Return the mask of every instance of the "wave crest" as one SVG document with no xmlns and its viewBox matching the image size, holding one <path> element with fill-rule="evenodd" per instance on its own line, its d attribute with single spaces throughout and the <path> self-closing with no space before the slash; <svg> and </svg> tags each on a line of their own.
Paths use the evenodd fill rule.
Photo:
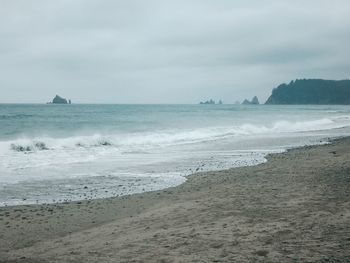
<svg viewBox="0 0 350 263">
<path fill-rule="evenodd" d="M 98 134 L 90 136 L 80 136 L 64 138 L 38 138 L 33 140 L 27 139 L 9 142 L 11 150 L 19 152 L 26 152 L 61 149 L 68 149 L 82 148 L 89 149 L 99 147 L 113 147 L 122 151 L 126 151 L 138 149 L 144 150 L 150 147 L 160 147 L 173 145 L 194 143 L 217 140 L 232 137 L 262 135 L 316 131 L 340 128 L 350 126 L 350 116 L 342 116 L 337 118 L 327 118 L 315 120 L 297 122 L 283 121 L 278 121 L 271 125 L 244 124 L 237 126 L 200 128 L 189 130 L 168 130 L 152 132 L 125 134 L 103 135 Z"/>
<path fill-rule="evenodd" d="M 49 150 L 49 149 L 44 142 L 39 141 L 28 144 L 21 144 L 11 143 L 10 147 L 12 151 L 13 150 L 19 152 L 29 152 L 37 150 L 41 151 L 44 150 Z"/>
</svg>

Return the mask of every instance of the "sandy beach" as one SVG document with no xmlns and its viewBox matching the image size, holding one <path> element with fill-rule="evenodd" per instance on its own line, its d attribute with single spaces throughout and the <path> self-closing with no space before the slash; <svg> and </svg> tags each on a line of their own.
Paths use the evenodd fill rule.
<svg viewBox="0 0 350 263">
<path fill-rule="evenodd" d="M 335 140 L 332 144 L 294 149 L 282 154 L 275 154 L 268 156 L 268 162 L 257 166 L 238 168 L 223 171 L 200 173 L 190 176 L 187 182 L 177 187 L 159 191 L 117 198 L 59 204 L 0 207 L 0 262 L 350 262 L 350 138 Z"/>
</svg>

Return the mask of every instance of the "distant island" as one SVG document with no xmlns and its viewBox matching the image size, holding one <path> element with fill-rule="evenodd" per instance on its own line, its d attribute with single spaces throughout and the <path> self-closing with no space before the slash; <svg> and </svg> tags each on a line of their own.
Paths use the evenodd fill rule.
<svg viewBox="0 0 350 263">
<path fill-rule="evenodd" d="M 216 101 L 212 99 L 202 102 L 198 103 L 200 104 L 223 104 L 222 100 L 219 100 L 218 103 L 214 102 Z"/>
<path fill-rule="evenodd" d="M 46 103 L 49 104 L 71 104 L 71 100 L 68 100 L 59 96 L 60 95 L 56 95 L 52 101 L 53 102 Z"/>
<path fill-rule="evenodd" d="M 288 84 L 280 84 L 277 88 L 273 89 L 272 94 L 268 99 L 265 104 L 317 104 L 321 105 L 334 104 L 350 105 L 350 80 L 340 80 L 338 81 L 334 80 L 312 79 L 296 79 L 298 80 L 292 81 Z"/>
<path fill-rule="evenodd" d="M 241 103 L 244 105 L 258 105 L 260 104 L 258 99 L 257 96 L 254 96 L 251 101 L 250 101 L 246 99 Z"/>
</svg>

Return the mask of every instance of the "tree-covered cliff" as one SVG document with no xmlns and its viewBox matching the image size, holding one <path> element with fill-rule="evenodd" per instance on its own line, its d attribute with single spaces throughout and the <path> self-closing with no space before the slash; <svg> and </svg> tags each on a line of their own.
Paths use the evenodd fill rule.
<svg viewBox="0 0 350 263">
<path fill-rule="evenodd" d="M 267 104 L 350 104 L 350 80 L 343 80 L 337 81 L 333 80 L 311 79 L 304 79 L 300 80 L 296 79 L 298 80 L 292 81 L 288 84 L 280 84 L 277 88 L 273 89 L 272 94 L 265 103 Z"/>
</svg>

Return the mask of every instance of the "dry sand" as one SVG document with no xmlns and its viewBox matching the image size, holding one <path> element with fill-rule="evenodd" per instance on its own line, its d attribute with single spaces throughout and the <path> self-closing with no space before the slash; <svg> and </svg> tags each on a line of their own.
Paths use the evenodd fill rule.
<svg viewBox="0 0 350 263">
<path fill-rule="evenodd" d="M 0 262 L 350 262 L 350 138 L 335 141 L 330 145 L 294 149 L 282 154 L 269 155 L 267 163 L 252 167 L 239 168 L 223 171 L 194 174 L 183 185 L 165 190 L 126 197 L 61 204 L 22 206 L 0 208 Z"/>
</svg>

